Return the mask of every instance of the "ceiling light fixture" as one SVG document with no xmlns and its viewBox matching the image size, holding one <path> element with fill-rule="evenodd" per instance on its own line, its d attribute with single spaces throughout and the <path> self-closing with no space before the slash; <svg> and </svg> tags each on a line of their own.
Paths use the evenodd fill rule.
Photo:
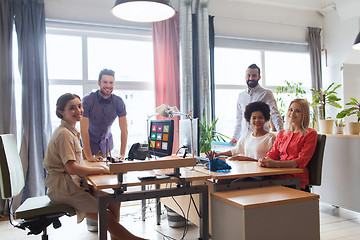
<svg viewBox="0 0 360 240">
<path fill-rule="evenodd" d="M 360 31 L 357 35 L 357 36 L 354 42 L 353 49 L 358 50 L 360 50 Z"/>
<path fill-rule="evenodd" d="M 138 22 L 153 22 L 162 21 L 171 18 L 175 14 L 175 10 L 171 5 L 169 0 L 116 0 L 115 4 L 111 11 L 117 17 L 124 20 Z"/>
</svg>

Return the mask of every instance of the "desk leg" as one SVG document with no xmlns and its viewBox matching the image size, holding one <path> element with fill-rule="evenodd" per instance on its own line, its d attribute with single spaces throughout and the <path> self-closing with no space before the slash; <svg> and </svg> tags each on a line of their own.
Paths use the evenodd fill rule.
<svg viewBox="0 0 360 240">
<path fill-rule="evenodd" d="M 107 240 L 107 203 L 130 201 L 134 201 L 146 199 L 159 198 L 164 197 L 186 195 L 199 193 L 201 206 L 200 207 L 200 212 L 202 217 L 200 220 L 201 225 L 200 230 L 200 240 L 209 240 L 209 217 L 208 210 L 209 212 L 208 199 L 208 185 L 202 185 L 198 186 L 176 188 L 160 189 L 141 191 L 133 192 L 110 195 L 98 196 L 98 220 L 99 218 L 98 227 L 99 225 L 98 238 L 100 240 Z"/>
<path fill-rule="evenodd" d="M 101 240 L 106 240 L 107 238 L 107 203 L 106 196 L 99 196 L 98 199 L 98 239 Z"/>
<path fill-rule="evenodd" d="M 161 221 L 161 206 L 160 199 L 158 196 L 156 199 L 156 209 L 157 221 L 157 225 L 160 225 Z M 156 184 L 156 189 L 160 189 L 160 185 L 158 184 Z"/>
<path fill-rule="evenodd" d="M 208 240 L 209 238 L 209 197 L 207 189 L 199 194 L 200 206 L 200 215 L 202 216 L 200 219 L 200 239 L 203 240 Z"/>
<path fill-rule="evenodd" d="M 142 217 L 142 221 L 145 221 L 146 215 L 146 199 L 142 199 L 141 202 L 141 209 Z M 146 189 L 146 185 L 141 185 L 141 191 L 145 191 Z"/>
</svg>

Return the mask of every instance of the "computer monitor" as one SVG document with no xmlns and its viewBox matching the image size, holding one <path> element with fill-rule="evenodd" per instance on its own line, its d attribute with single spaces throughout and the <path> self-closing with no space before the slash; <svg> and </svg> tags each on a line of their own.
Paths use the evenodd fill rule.
<svg viewBox="0 0 360 240">
<path fill-rule="evenodd" d="M 174 120 L 151 120 L 150 123 L 149 147 L 149 151 L 151 155 L 153 155 L 161 157 L 172 155 L 173 144 L 174 134 Z"/>
<path fill-rule="evenodd" d="M 183 146 L 184 146 L 188 149 L 188 153 L 192 154 L 191 153 L 191 129 L 190 125 L 191 125 L 190 119 L 180 119 L 179 122 L 179 148 Z M 194 156 L 199 156 L 199 122 L 197 118 L 193 119 L 192 118 L 193 138 L 194 152 Z"/>
</svg>

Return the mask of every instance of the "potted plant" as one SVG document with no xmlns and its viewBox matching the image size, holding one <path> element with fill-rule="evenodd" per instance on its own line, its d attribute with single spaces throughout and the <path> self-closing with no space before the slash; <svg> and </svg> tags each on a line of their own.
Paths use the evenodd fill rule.
<svg viewBox="0 0 360 240">
<path fill-rule="evenodd" d="M 360 101 L 359 101 L 354 98 L 349 98 L 352 100 L 344 105 L 352 106 L 349 108 L 345 109 L 338 113 L 336 117 L 339 118 L 343 118 L 346 116 L 356 115 L 357 117 L 357 122 L 349 122 L 348 125 L 348 130 L 350 134 L 359 135 L 360 129 Z"/>
<path fill-rule="evenodd" d="M 278 106 L 279 111 L 283 119 L 284 120 L 289 103 L 295 98 L 302 98 L 306 99 L 306 92 L 302 87 L 302 82 L 290 82 L 286 80 L 285 79 L 286 86 L 280 86 L 276 87 L 276 99 Z M 313 128 L 317 128 L 315 112 L 314 108 L 311 108 L 310 116 L 311 124 L 310 126 Z"/>
<path fill-rule="evenodd" d="M 286 113 L 286 109 L 288 104 L 295 98 L 305 98 L 306 94 L 306 91 L 302 89 L 302 83 L 300 82 L 290 82 L 286 80 L 285 79 L 286 86 L 280 86 L 276 87 L 276 100 L 278 104 L 280 114 L 284 117 Z"/>
<path fill-rule="evenodd" d="M 216 131 L 215 132 L 215 127 L 218 120 L 218 119 L 215 120 L 209 125 L 206 124 L 205 118 L 204 117 L 204 122 L 199 122 L 200 128 L 199 145 L 200 151 L 201 153 L 210 151 L 211 149 L 211 143 L 212 141 L 216 141 L 225 142 L 225 138 L 230 139 L 229 137 Z"/>
<path fill-rule="evenodd" d="M 334 83 L 331 83 L 326 90 L 320 89 L 320 91 L 316 90 L 313 87 L 311 90 L 313 94 L 313 100 L 311 106 L 315 107 L 317 111 L 319 119 L 319 129 L 320 133 L 327 134 L 331 134 L 333 128 L 334 122 L 335 121 L 330 119 L 326 116 L 326 112 L 328 105 L 338 108 L 342 108 L 338 101 L 342 100 L 336 96 L 336 90 L 342 86 L 341 84 L 334 86 Z"/>
<path fill-rule="evenodd" d="M 335 120 L 335 124 L 333 132 L 335 134 L 343 134 L 343 130 L 345 125 L 343 121 L 342 120 L 342 119 L 338 120 Z"/>
</svg>

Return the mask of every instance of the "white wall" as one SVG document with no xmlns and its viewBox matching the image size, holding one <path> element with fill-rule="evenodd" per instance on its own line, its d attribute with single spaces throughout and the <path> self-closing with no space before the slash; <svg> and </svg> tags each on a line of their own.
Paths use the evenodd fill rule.
<svg viewBox="0 0 360 240">
<path fill-rule="evenodd" d="M 137 23 L 125 21 L 115 17 L 111 12 L 111 8 L 112 8 L 116 0 L 44 0 L 45 6 L 45 15 L 46 19 L 77 22 L 82 22 L 96 24 L 114 25 L 117 26 L 132 27 L 132 26 L 144 28 L 151 28 L 151 23 Z"/>
<path fill-rule="evenodd" d="M 245 2 L 233 1 L 225 1 L 227 4 L 221 4 L 221 0 L 210 0 L 209 7 L 209 14 L 215 16 L 215 34 L 222 36 L 227 36 L 258 39 L 279 41 L 298 42 L 307 42 L 307 27 L 317 27 L 322 28 L 322 15 L 315 10 L 303 9 L 297 9 Z"/>
<path fill-rule="evenodd" d="M 230 36 L 246 38 L 296 42 L 306 42 L 307 31 L 306 27 L 322 27 L 322 16 L 314 9 L 308 7 L 303 9 L 296 9 L 292 7 L 276 6 L 253 3 L 251 1 L 217 0 L 209 0 L 209 14 L 215 16 L 215 30 L 217 35 Z M 134 23 L 121 20 L 113 16 L 110 11 L 116 0 L 44 0 L 45 4 L 45 14 L 47 19 L 52 19 L 100 24 L 105 24 L 121 26 L 131 26 L 151 28 L 151 24 L 147 23 Z M 173 5 L 177 10 L 177 0 L 172 0 Z"/>
<path fill-rule="evenodd" d="M 360 64 L 349 64 L 345 63 L 343 67 L 344 89 L 344 101 L 345 103 L 350 101 L 350 97 L 356 98 L 356 99 L 360 100 Z M 349 117 L 346 117 L 346 121 L 357 121 L 357 116 L 353 115 Z"/>
<path fill-rule="evenodd" d="M 340 16 L 344 14 L 340 11 L 342 14 L 335 13 L 324 17 L 323 44 L 323 48 L 327 50 L 328 67 L 324 65 L 323 70 L 324 75 L 323 80 L 323 87 L 327 87 L 330 83 L 334 82 L 337 84 L 342 84 L 344 88 L 340 88 L 339 95 L 342 99 L 342 105 L 350 100 L 350 97 L 359 98 L 360 96 L 360 87 L 359 83 L 360 73 L 359 69 L 360 67 L 360 51 L 352 50 L 353 43 L 357 34 L 359 31 L 359 22 L 358 18 L 354 16 L 345 18 Z M 332 108 L 331 115 L 333 117 L 341 110 Z M 352 118 L 347 118 L 344 120 L 348 121 L 353 120 Z"/>
</svg>

